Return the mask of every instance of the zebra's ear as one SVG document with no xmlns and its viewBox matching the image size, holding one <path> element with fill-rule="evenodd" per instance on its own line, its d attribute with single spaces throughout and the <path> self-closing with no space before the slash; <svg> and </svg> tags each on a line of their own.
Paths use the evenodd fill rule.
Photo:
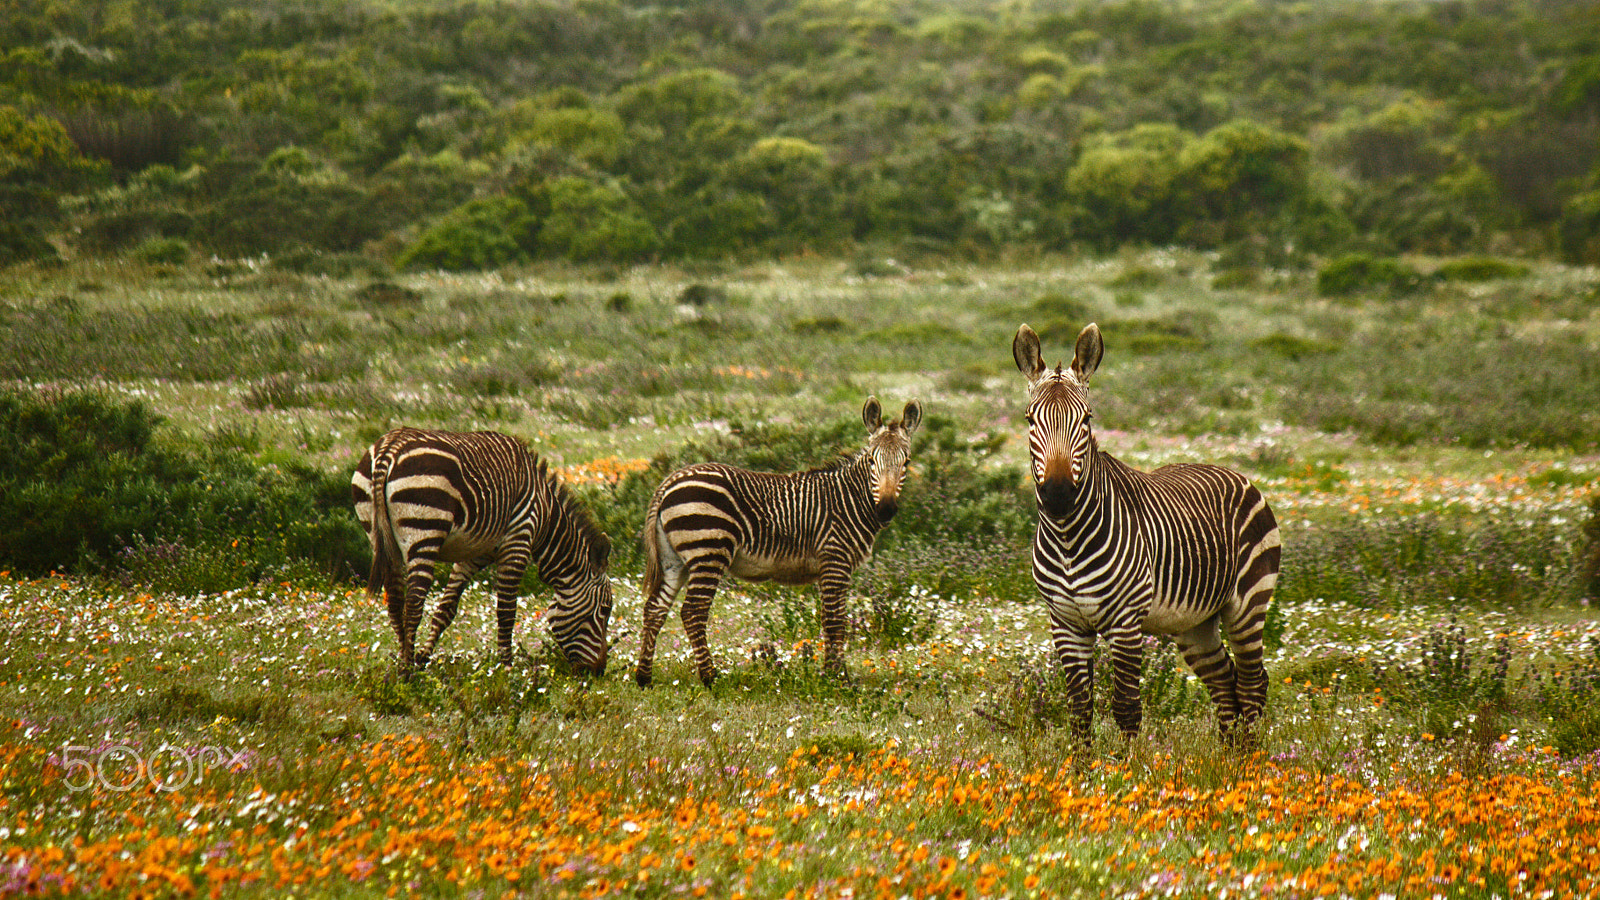
<svg viewBox="0 0 1600 900">
<path fill-rule="evenodd" d="M 869 396 L 862 410 L 863 421 L 869 432 L 876 432 L 882 425 L 882 406 L 875 396 Z"/>
<path fill-rule="evenodd" d="M 1075 355 L 1071 368 L 1081 382 L 1086 382 L 1099 366 L 1104 350 L 1103 340 L 1096 323 L 1089 323 L 1080 333 L 1075 346 Z"/>
<path fill-rule="evenodd" d="M 608 566 L 612 547 L 612 543 L 609 537 L 602 533 L 596 533 L 595 538 L 591 544 L 591 562 L 598 567 L 604 568 Z"/>
<path fill-rule="evenodd" d="M 906 404 L 902 416 L 902 429 L 908 437 L 916 431 L 922 420 L 922 409 L 919 401 L 913 399 Z"/>
<path fill-rule="evenodd" d="M 1019 327 L 1013 342 L 1013 355 L 1019 371 L 1032 381 L 1042 373 L 1045 367 L 1040 354 L 1040 343 L 1037 334 L 1025 323 Z"/>
</svg>

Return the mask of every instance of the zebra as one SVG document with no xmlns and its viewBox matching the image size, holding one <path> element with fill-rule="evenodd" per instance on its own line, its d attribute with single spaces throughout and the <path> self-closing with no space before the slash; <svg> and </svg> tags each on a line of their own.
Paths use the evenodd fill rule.
<svg viewBox="0 0 1600 900">
<path fill-rule="evenodd" d="M 853 570 L 869 556 L 876 534 L 895 516 L 910 454 L 910 442 L 922 419 L 922 406 L 915 399 L 906 404 L 899 422 L 883 422 L 880 401 L 869 396 L 861 413 L 869 435 L 864 450 L 834 465 L 791 474 L 754 472 L 718 463 L 692 464 L 667 476 L 652 496 L 642 536 L 646 553 L 643 624 L 635 679 L 642 688 L 650 686 L 656 639 L 675 597 L 688 584 L 680 614 L 702 682 L 709 688 L 718 675 L 705 640 L 711 602 L 725 573 L 752 581 L 771 579 L 784 584 L 819 583 L 825 670 L 848 677 L 843 655 L 846 635 L 845 599 Z"/>
<path fill-rule="evenodd" d="M 1107 638 L 1113 674 L 1112 715 L 1126 738 L 1136 734 L 1140 726 L 1141 633 L 1173 635 L 1186 662 L 1209 690 L 1223 740 L 1249 745 L 1268 692 L 1261 640 L 1278 574 L 1281 548 L 1277 522 L 1263 494 L 1240 473 L 1210 464 L 1176 464 L 1143 473 L 1097 448 L 1087 385 L 1105 351 L 1099 327 L 1091 322 L 1079 334 L 1071 367 L 1048 369 L 1042 359 L 1038 335 L 1024 323 L 1013 341 L 1014 360 L 1028 383 L 1028 438 L 1038 514 L 1031 562 L 1036 586 L 1049 611 L 1053 647 L 1064 671 L 1073 730 L 1078 741 L 1087 746 L 1092 710 L 1092 653 L 1098 635 Z"/>
<path fill-rule="evenodd" d="M 603 675 L 609 650 L 606 635 L 614 598 L 607 572 L 611 542 L 546 465 L 517 438 L 494 432 L 459 433 L 402 427 L 384 434 L 362 457 L 351 479 L 355 513 L 368 534 L 373 555 L 367 591 L 385 594 L 390 619 L 399 640 L 399 664 L 403 672 L 426 665 L 440 637 L 456 615 L 461 594 L 477 571 L 493 562 L 499 662 L 510 664 L 518 594 L 526 567 L 533 562 L 541 578 L 555 592 L 549 626 L 571 667 L 580 674 Z M 431 635 L 419 650 L 414 643 L 438 562 L 454 563 L 432 620 Z"/>
</svg>

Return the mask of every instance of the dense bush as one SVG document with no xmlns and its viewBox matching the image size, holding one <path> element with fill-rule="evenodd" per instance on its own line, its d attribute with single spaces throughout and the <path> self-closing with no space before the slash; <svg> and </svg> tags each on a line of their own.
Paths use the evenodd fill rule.
<svg viewBox="0 0 1600 900">
<path fill-rule="evenodd" d="M 535 221 L 526 203 L 516 198 L 503 196 L 468 201 L 433 225 L 402 253 L 396 263 L 401 268 L 427 267 L 449 270 L 478 270 L 498 267 L 526 259 Z"/>
<path fill-rule="evenodd" d="M 128 571 L 165 578 L 172 590 L 234 588 L 292 565 L 320 572 L 323 577 L 346 578 L 365 565 L 365 543 L 348 509 L 348 487 L 344 476 L 315 471 L 301 464 L 260 466 L 238 452 L 178 449 L 159 438 L 160 420 L 142 403 L 120 401 L 92 392 L 0 392 L 0 442 L 11 449 L 0 457 L 0 562 L 22 573 Z M 188 572 L 193 577 L 172 582 L 173 570 Z"/>
<path fill-rule="evenodd" d="M 11 105 L 0 105 L 0 208 L 5 211 L 0 227 L 0 266 L 41 258 L 53 258 L 57 253 L 45 239 L 46 230 L 58 217 L 57 199 L 61 194 L 88 186 L 103 177 L 103 167 L 82 156 L 59 123 L 49 117 L 28 115 Z"/>
<path fill-rule="evenodd" d="M 1175 241 L 1206 248 L 1248 239 L 1287 256 L 1362 246 L 1383 252 L 1480 252 L 1511 240 L 1520 251 L 1589 259 L 1595 168 L 1600 161 L 1592 47 L 1595 13 L 1561 0 L 1512 4 L 1367 3 L 1351 0 L 1305 6 L 1208 1 L 1179 9 L 1075 1 L 990 20 L 946 0 L 928 0 L 890 15 L 858 0 L 731 9 L 720 0 L 626 12 L 617 4 L 436 6 L 359 0 L 332 9 L 268 0 L 250 7 L 198 0 L 178 9 L 132 0 L 113 16 L 79 0 L 13 8 L 0 26 L 0 146 L 36 131 L 45 143 L 19 140 L 6 202 L 25 202 L 46 215 L 5 225 L 5 259 L 48 254 L 47 236 L 95 250 L 151 237 L 185 237 L 201 253 L 278 253 L 304 247 L 391 256 L 426 224 L 473 198 L 499 197 L 520 182 L 576 178 L 591 186 L 542 252 L 624 261 L 658 253 L 690 257 L 832 251 L 850 241 L 945 253 Z M 69 224 L 52 221 L 57 198 L 146 168 L 199 168 L 205 189 L 174 200 L 161 213 L 179 213 L 194 225 L 125 220 L 144 232 L 127 240 L 94 209 Z M 1521 53 L 1483 33 L 1517 33 Z M 281 167 L 283 154 L 315 162 L 309 167 Z"/>
</svg>

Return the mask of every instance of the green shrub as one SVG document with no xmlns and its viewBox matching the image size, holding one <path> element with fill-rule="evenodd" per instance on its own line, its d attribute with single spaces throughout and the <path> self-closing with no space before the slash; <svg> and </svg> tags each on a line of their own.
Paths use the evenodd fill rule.
<svg viewBox="0 0 1600 900">
<path fill-rule="evenodd" d="M 1590 498 L 1589 507 L 1589 516 L 1583 527 L 1583 536 L 1581 554 L 1581 584 L 1586 596 L 1594 600 L 1600 600 L 1600 493 Z"/>
<path fill-rule="evenodd" d="M 1501 279 L 1515 279 L 1527 277 L 1531 270 L 1527 265 L 1509 262 L 1489 257 L 1466 257 L 1449 261 L 1440 267 L 1436 273 L 1439 278 L 1449 281 L 1480 282 Z"/>
<path fill-rule="evenodd" d="M 658 234 L 636 205 L 619 188 L 573 176 L 554 178 L 538 186 L 530 193 L 529 206 L 540 219 L 534 231 L 533 245 L 541 255 L 577 261 L 635 261 L 648 257 L 659 249 L 661 242 Z"/>
<path fill-rule="evenodd" d="M 1374 678 L 1405 709 L 1416 715 L 1418 727 L 1424 732 L 1442 737 L 1464 735 L 1470 731 L 1469 723 L 1479 716 L 1491 717 L 1508 708 L 1512 692 L 1510 639 L 1502 635 L 1488 652 L 1476 649 L 1468 642 L 1464 628 L 1453 619 L 1448 623 L 1430 627 L 1424 638 L 1419 660 L 1413 664 L 1374 661 Z"/>
<path fill-rule="evenodd" d="M 1549 723 L 1552 744 L 1564 757 L 1571 758 L 1588 755 L 1600 749 L 1600 642 L 1591 637 L 1587 639 L 1576 660 L 1570 665 L 1537 677 L 1539 708 Z"/>
<path fill-rule="evenodd" d="M 159 418 L 140 402 L 120 402 L 92 392 L 0 392 L 0 442 L 12 450 L 0 458 L 0 560 L 24 573 L 122 571 L 126 576 L 155 577 L 171 589 L 210 590 L 238 587 L 293 566 L 334 578 L 349 577 L 365 566 L 365 541 L 349 510 L 347 475 L 315 471 L 301 464 L 259 466 L 241 453 L 219 449 L 191 453 L 167 446 L 158 438 Z"/>
<path fill-rule="evenodd" d="M 1329 262 L 1318 272 L 1317 291 L 1320 296 L 1343 297 L 1374 289 L 1386 290 L 1395 294 L 1405 294 L 1415 292 L 1424 284 L 1424 279 L 1420 272 L 1397 259 L 1357 253 L 1339 257 Z"/>
<path fill-rule="evenodd" d="M 1572 553 L 1574 535 L 1571 525 L 1548 522 L 1526 522 L 1509 513 L 1479 513 L 1469 518 L 1443 513 L 1424 512 L 1411 515 L 1352 519 L 1307 530 L 1293 541 L 1293 553 L 1286 553 L 1278 597 L 1293 603 L 1317 598 L 1377 609 L 1467 603 L 1509 608 L 1568 601 L 1576 595 L 1579 574 Z"/>
<path fill-rule="evenodd" d="M 1329 341 L 1306 338 L 1287 334 L 1278 333 L 1255 339 L 1251 344 L 1253 348 L 1287 360 L 1296 361 L 1309 357 L 1327 355 L 1338 351 L 1339 345 Z"/>
<path fill-rule="evenodd" d="M 1565 201 L 1558 224 L 1558 237 L 1562 256 L 1569 263 L 1580 265 L 1600 265 L 1600 190 L 1593 190 L 1573 196 Z"/>
<path fill-rule="evenodd" d="M 146 264 L 159 265 L 181 265 L 187 261 L 190 255 L 190 245 L 182 238 L 150 238 L 138 245 L 133 252 L 134 258 Z"/>
<path fill-rule="evenodd" d="M 399 256 L 395 264 L 401 268 L 435 268 L 453 271 L 490 269 L 527 260 L 537 224 L 527 204 L 515 197 L 498 196 L 471 200 L 455 209 L 429 228 Z"/>
<path fill-rule="evenodd" d="M 0 267 L 29 262 L 59 260 L 59 254 L 46 237 L 43 227 L 34 223 L 7 221 L 0 223 Z"/>
</svg>

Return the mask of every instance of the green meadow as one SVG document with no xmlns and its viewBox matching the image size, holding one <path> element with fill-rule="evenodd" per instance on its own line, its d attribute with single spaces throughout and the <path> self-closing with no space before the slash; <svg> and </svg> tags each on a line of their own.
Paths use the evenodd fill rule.
<svg viewBox="0 0 1600 900">
<path fill-rule="evenodd" d="M 1350 259 L 1314 270 L 1235 267 L 1198 250 L 1149 250 L 974 264 L 875 257 L 613 268 L 517 267 L 482 273 L 309 273 L 265 259 L 167 264 L 112 259 L 0 272 L 0 420 L 10 458 L 0 463 L 0 893 L 173 896 L 1137 896 L 1586 896 L 1599 886 L 1600 625 L 1593 614 L 1600 574 L 1600 277 L 1593 269 L 1475 258 Z M 1258 752 L 1242 755 L 1218 745 L 1205 693 L 1164 640 L 1147 642 L 1143 734 L 1125 742 L 1100 709 L 1092 753 L 1075 755 L 1027 562 L 1033 515 L 1012 333 L 1030 323 L 1054 362 L 1090 320 L 1104 331 L 1107 354 L 1092 386 L 1100 446 L 1139 467 L 1207 460 L 1246 471 L 1265 491 L 1283 527 L 1284 563 L 1266 640 L 1271 689 Z M 548 594 L 529 576 L 512 667 L 494 664 L 492 600 L 476 585 L 432 666 L 409 681 L 396 679 L 386 612 L 363 588 L 367 554 L 348 502 L 348 476 L 365 445 L 399 424 L 517 434 L 551 463 L 612 536 L 616 642 L 607 674 L 590 682 L 566 674 L 538 618 Z M 902 509 L 853 583 L 848 683 L 821 673 L 814 589 L 727 584 L 711 610 L 711 645 L 725 676 L 709 691 L 695 678 L 680 623 L 669 618 L 649 691 L 630 680 L 640 618 L 638 530 L 651 489 L 675 465 L 712 458 L 778 471 L 819 465 L 861 444 L 860 404 L 871 394 L 893 410 L 915 396 L 925 405 Z"/>
</svg>

